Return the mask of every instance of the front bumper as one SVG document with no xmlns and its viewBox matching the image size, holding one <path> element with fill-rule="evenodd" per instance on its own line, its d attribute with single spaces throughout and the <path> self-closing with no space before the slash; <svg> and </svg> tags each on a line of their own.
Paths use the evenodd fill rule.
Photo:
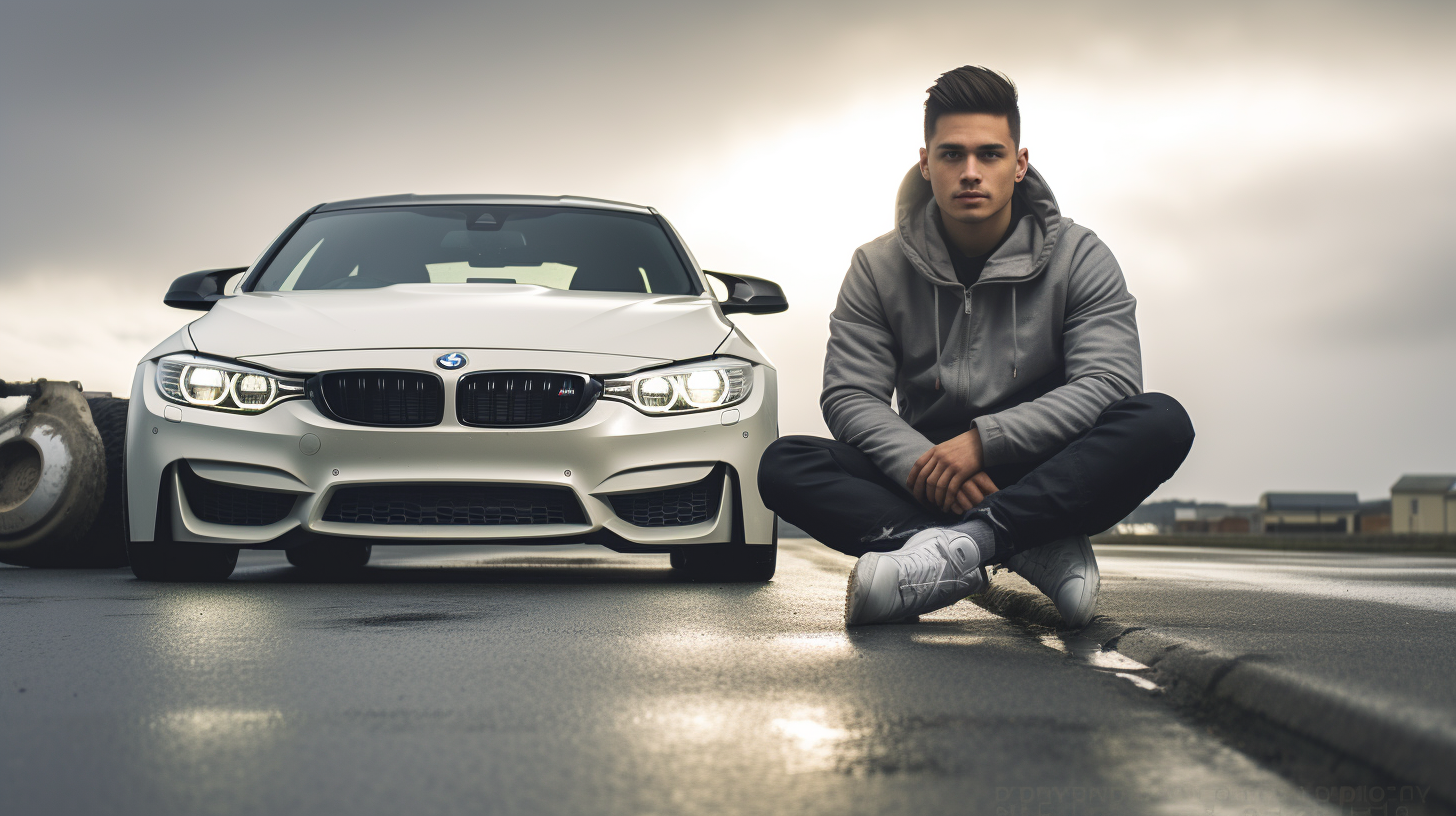
<svg viewBox="0 0 1456 816">
<path fill-rule="evenodd" d="M 299 532 L 370 539 L 378 543 L 443 543 L 451 541 L 593 541 L 622 549 L 650 550 L 680 545 L 738 542 L 767 545 L 773 541 L 773 516 L 757 494 L 757 472 L 762 452 L 777 436 L 776 372 L 768 366 L 754 365 L 755 386 L 747 401 L 731 408 L 676 416 L 648 416 L 623 403 L 601 399 L 578 420 L 550 427 L 511 429 L 464 427 L 457 422 L 453 412 L 455 376 L 446 376 L 445 421 L 430 428 L 385 428 L 348 425 L 327 418 L 308 400 L 287 401 L 257 416 L 243 416 L 171 404 L 156 394 L 156 362 L 146 361 L 136 370 L 127 433 L 128 528 L 132 541 L 154 541 L 159 511 L 170 515 L 172 540 L 262 548 L 291 547 Z M 403 483 L 490 483 L 568 488 L 580 503 L 586 522 L 571 524 L 361 524 L 322 520 L 334 492 L 347 486 Z M 616 514 L 611 496 L 687 485 L 707 477 L 721 462 L 726 473 L 716 514 L 704 521 L 680 526 L 638 526 Z M 255 526 L 204 521 L 190 508 L 181 481 L 184 466 L 205 480 L 247 489 L 296 495 L 291 511 L 278 522 Z"/>
</svg>

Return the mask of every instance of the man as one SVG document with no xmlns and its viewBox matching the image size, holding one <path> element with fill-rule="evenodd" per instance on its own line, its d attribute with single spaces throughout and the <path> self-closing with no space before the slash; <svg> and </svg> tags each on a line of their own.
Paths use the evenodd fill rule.
<svg viewBox="0 0 1456 816">
<path fill-rule="evenodd" d="M 986 565 L 1004 564 L 1048 594 L 1070 626 L 1085 626 L 1095 611 L 1100 577 L 1087 535 L 1112 527 L 1176 471 L 1192 446 L 1193 426 L 1179 403 L 1163 394 L 1143 394 L 1135 305 L 1113 255 L 1094 233 L 1063 216 L 1048 184 L 1031 166 L 1021 141 L 1016 88 L 1004 75 L 968 65 L 940 76 L 925 103 L 925 148 L 898 191 L 897 229 L 857 249 L 831 316 L 821 406 L 834 441 L 796 435 L 779 439 L 766 450 L 759 476 L 761 495 L 777 514 L 837 550 L 860 557 L 850 575 L 846 604 L 847 625 L 899 621 L 949 605 L 986 588 Z"/>
</svg>

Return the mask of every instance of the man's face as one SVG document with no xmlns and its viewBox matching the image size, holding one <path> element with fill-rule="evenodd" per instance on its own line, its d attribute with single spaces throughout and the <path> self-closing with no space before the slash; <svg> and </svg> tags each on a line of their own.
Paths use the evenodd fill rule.
<svg viewBox="0 0 1456 816">
<path fill-rule="evenodd" d="M 990 219 L 1009 205 L 1015 184 L 1025 176 L 1028 164 L 1028 150 L 1016 148 L 1011 137 L 1008 120 L 1005 116 L 975 113 L 943 114 L 938 120 L 928 145 L 919 152 L 922 176 L 930 181 L 935 198 L 944 218 L 966 224 L 978 224 Z"/>
</svg>

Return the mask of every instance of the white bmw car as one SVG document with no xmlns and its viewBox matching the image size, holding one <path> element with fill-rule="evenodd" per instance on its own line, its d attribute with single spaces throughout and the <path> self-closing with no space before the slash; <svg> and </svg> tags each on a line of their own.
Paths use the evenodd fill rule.
<svg viewBox="0 0 1456 816">
<path fill-rule="evenodd" d="M 136 369 L 126 439 L 128 555 L 136 577 L 149 580 L 223 580 L 233 571 L 240 548 L 283 549 L 298 567 L 325 570 L 363 566 L 373 544 L 512 543 L 595 543 L 620 552 L 670 554 L 672 565 L 700 578 L 767 581 L 776 561 L 775 519 L 756 491 L 760 455 L 777 434 L 776 371 L 727 315 L 786 310 L 782 291 L 767 280 L 702 271 L 670 224 L 652 208 L 584 198 L 402 195 L 322 204 L 299 217 L 250 267 L 205 271 L 178 278 L 164 302 L 207 312 L 151 350 Z M 705 275 L 718 277 L 728 295 L 719 300 Z"/>
</svg>

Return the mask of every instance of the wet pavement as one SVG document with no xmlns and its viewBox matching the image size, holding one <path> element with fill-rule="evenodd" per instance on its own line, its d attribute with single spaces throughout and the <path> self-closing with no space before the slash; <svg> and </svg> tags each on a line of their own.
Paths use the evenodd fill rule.
<svg viewBox="0 0 1456 816">
<path fill-rule="evenodd" d="M 1456 555 L 1434 555 L 1264 551 L 1230 548 L 1099 545 L 1096 549 L 1105 584 L 1099 612 L 1126 624 L 1154 626 L 1158 632 L 1220 652 L 1242 655 L 1271 666 L 1289 667 L 1314 680 L 1381 703 L 1390 709 L 1404 708 L 1425 721 L 1441 721 L 1456 735 L 1456 638 L 1452 634 L 1456 611 Z"/>
<path fill-rule="evenodd" d="M 233 580 L 217 586 L 137 583 L 126 571 L 0 570 L 0 810 L 9 816 L 48 813 L 801 813 L 1288 814 L 1337 812 L 1179 716 L 1137 664 L 1070 638 L 1009 622 L 964 602 L 914 624 L 846 630 L 840 624 L 848 559 L 809 541 L 787 540 L 775 581 L 761 586 L 678 582 L 662 557 L 618 555 L 592 547 L 498 550 L 481 547 L 378 548 L 372 566 L 348 582 L 310 582 L 275 553 L 245 553 Z"/>
</svg>

